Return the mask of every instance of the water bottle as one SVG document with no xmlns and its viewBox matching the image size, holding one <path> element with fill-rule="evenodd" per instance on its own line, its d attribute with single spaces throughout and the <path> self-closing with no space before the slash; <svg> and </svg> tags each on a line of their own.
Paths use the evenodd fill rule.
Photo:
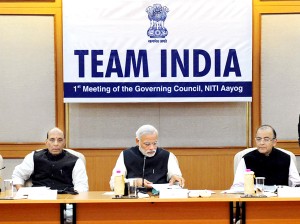
<svg viewBox="0 0 300 224">
<path fill-rule="evenodd" d="M 255 191 L 254 190 L 254 172 L 249 169 L 246 169 L 244 177 L 244 194 L 247 195 L 253 195 Z"/>
<path fill-rule="evenodd" d="M 123 194 L 124 196 L 125 186 L 125 180 L 124 176 L 119 169 L 118 171 L 117 169 L 114 179 L 114 193 L 116 198 L 122 198 Z"/>
</svg>

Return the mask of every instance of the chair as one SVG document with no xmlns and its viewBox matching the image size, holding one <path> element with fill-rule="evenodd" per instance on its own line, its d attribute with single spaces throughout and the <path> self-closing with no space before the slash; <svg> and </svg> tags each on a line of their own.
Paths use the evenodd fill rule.
<svg viewBox="0 0 300 224">
<path fill-rule="evenodd" d="M 246 154 L 252 151 L 258 149 L 256 148 L 248 148 L 246 149 L 245 149 L 237 153 L 234 157 L 234 174 L 235 174 L 237 167 L 240 161 L 243 157 Z M 278 149 L 288 154 L 289 154 L 295 165 L 297 164 L 296 157 L 293 153 L 287 150 L 275 147 Z"/>
<path fill-rule="evenodd" d="M 84 165 L 86 165 L 86 161 L 85 156 L 81 153 L 71 149 L 63 149 L 74 155 L 80 158 L 84 163 Z"/>
<path fill-rule="evenodd" d="M 63 149 L 65 150 L 72 154 L 76 156 L 83 161 L 84 165 L 86 165 L 86 161 L 85 156 L 81 153 L 71 149 Z M 30 187 L 32 186 L 32 182 L 31 178 L 27 180 L 26 180 L 24 184 L 25 187 Z M 38 149 L 40 150 L 36 150 L 39 151 L 43 149 Z"/>
</svg>

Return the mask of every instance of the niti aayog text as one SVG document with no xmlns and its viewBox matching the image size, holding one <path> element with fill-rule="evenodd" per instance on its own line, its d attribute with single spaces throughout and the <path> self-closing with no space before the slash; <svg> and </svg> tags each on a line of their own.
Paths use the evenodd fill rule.
<svg viewBox="0 0 300 224">
<path fill-rule="evenodd" d="M 175 85 L 169 83 L 169 86 L 157 83 L 152 83 L 152 85 L 148 83 L 143 85 L 139 84 L 134 85 L 126 84 L 117 84 L 113 85 L 108 83 L 104 87 L 105 84 L 100 85 L 95 83 L 91 84 L 74 85 L 73 88 L 74 92 L 89 93 L 94 93 L 111 94 L 112 92 L 129 93 L 148 93 L 152 94 L 165 92 L 164 93 L 172 94 L 173 92 L 178 93 L 183 93 L 192 92 L 200 94 L 204 92 L 225 92 L 232 93 L 236 92 L 239 93 L 243 93 L 245 87 L 242 85 L 214 84 L 204 85 L 191 83 L 191 85 L 185 84 L 173 84 Z"/>
</svg>

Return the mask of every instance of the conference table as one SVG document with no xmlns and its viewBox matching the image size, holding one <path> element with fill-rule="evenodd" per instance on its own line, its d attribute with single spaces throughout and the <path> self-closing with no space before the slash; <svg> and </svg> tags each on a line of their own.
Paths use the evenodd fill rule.
<svg viewBox="0 0 300 224">
<path fill-rule="evenodd" d="M 136 224 L 140 223 L 147 224 L 153 223 L 158 224 L 164 223 L 165 224 L 176 223 L 180 224 L 185 223 L 201 223 L 205 224 L 218 223 L 224 223 L 228 224 L 233 218 L 233 202 L 238 201 L 239 197 L 236 195 L 232 195 L 220 194 L 219 191 L 208 198 L 185 198 L 163 199 L 156 196 L 139 199 L 112 199 L 112 195 L 104 195 L 104 192 L 88 192 L 77 195 L 69 195 L 67 202 L 76 205 L 76 223 L 81 224 L 87 223 L 91 224 L 96 223 L 114 224 L 119 223 L 123 223 Z"/>
<path fill-rule="evenodd" d="M 62 210 L 65 204 L 66 198 L 70 195 L 59 194 L 56 200 L 39 200 L 17 199 L 18 200 L 5 199 L 3 191 L 0 195 L 0 223 L 11 224 L 16 224 L 16 223 L 20 224 L 24 223 L 41 224 L 57 224 L 62 223 L 61 217 L 63 217 Z"/>
<path fill-rule="evenodd" d="M 236 204 L 241 204 L 241 217 L 243 224 L 262 223 L 282 223 L 286 224 L 293 223 L 300 223 L 300 198 L 280 198 L 276 197 L 266 198 L 241 198 L 239 194 L 223 194 L 216 189 L 215 194 L 208 198 L 185 198 L 163 199 L 156 196 L 150 196 L 149 198 L 129 199 L 112 199 L 113 196 L 102 191 L 93 191 L 81 193 L 77 195 L 59 194 L 57 200 L 31 200 L 27 199 L 9 200 L 0 200 L 0 223 L 10 224 L 14 223 L 34 223 L 45 224 L 64 223 L 64 216 L 66 205 L 68 204 L 73 206 L 73 224 L 96 223 L 114 224 L 123 223 L 135 224 L 140 223 L 165 223 L 193 223 L 234 223 L 234 220 L 240 219 L 235 215 L 240 213 L 236 211 Z"/>
<path fill-rule="evenodd" d="M 209 198 L 187 198 L 161 199 L 156 196 L 152 196 L 148 198 L 130 199 L 113 199 L 113 195 L 100 191 L 90 191 L 81 193 L 77 195 L 59 194 L 57 200 L 31 200 L 27 199 L 9 200 L 0 200 L 0 223 L 12 224 L 13 223 L 47 223 L 51 224 L 56 223 L 64 223 L 64 209 L 68 203 L 73 205 L 73 223 L 103 223 L 107 224 L 112 223 L 155 223 L 179 223 L 224 223 L 228 224 L 233 218 L 233 202 L 238 201 L 239 197 L 237 195 L 221 194 L 218 191 Z M 4 197 L 3 192 L 0 196 Z"/>
<path fill-rule="evenodd" d="M 262 224 L 260 223 L 267 224 L 295 224 L 300 223 L 300 198 L 298 197 L 292 198 L 294 197 L 283 198 L 285 197 L 269 197 L 267 198 L 240 198 L 241 210 L 242 219 L 244 220 L 243 224 L 245 223 L 250 224 Z"/>
</svg>

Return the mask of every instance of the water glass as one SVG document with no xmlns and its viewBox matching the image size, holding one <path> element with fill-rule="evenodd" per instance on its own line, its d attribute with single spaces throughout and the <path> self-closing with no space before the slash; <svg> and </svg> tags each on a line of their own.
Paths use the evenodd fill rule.
<svg viewBox="0 0 300 224">
<path fill-rule="evenodd" d="M 13 196 L 13 183 L 12 179 L 6 179 L 5 178 L 4 183 L 5 197 L 8 198 L 13 198 L 14 194 Z"/>
<path fill-rule="evenodd" d="M 131 198 L 137 198 L 137 179 L 128 179 L 128 184 L 127 182 L 128 186 L 127 184 L 128 188 L 128 197 Z"/>
<path fill-rule="evenodd" d="M 264 187 L 265 177 L 257 177 L 255 178 L 256 184 L 256 193 L 259 197 L 259 195 L 263 195 L 264 193 Z"/>
</svg>

